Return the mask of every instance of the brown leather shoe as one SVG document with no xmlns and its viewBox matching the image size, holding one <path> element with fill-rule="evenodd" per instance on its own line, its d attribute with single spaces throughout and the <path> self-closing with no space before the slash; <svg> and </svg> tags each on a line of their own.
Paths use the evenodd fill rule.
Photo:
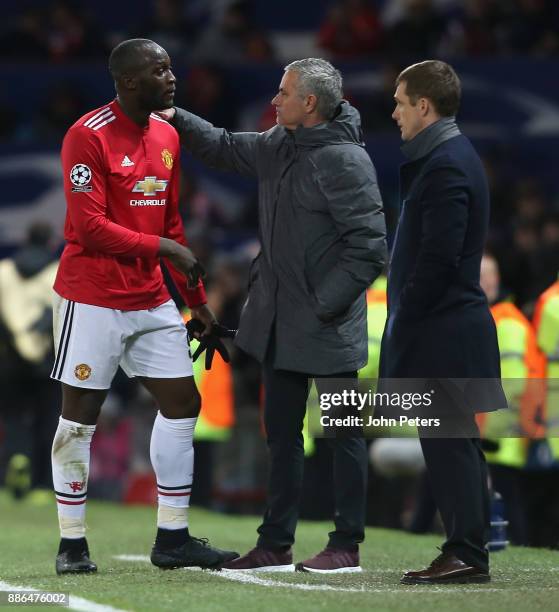
<svg viewBox="0 0 559 612">
<path fill-rule="evenodd" d="M 450 553 L 442 553 L 432 562 L 428 568 L 418 571 L 410 571 L 405 573 L 400 582 L 403 584 L 449 584 L 458 583 L 462 584 L 471 583 L 484 583 L 490 581 L 490 576 L 488 572 L 478 567 L 468 565 Z"/>
</svg>

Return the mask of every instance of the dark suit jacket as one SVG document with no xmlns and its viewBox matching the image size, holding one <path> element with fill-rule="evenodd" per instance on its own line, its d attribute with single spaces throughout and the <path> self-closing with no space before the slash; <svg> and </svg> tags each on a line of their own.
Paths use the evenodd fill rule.
<svg viewBox="0 0 559 612">
<path fill-rule="evenodd" d="M 500 365 L 496 329 L 484 294 L 479 285 L 480 265 L 489 222 L 489 192 L 482 164 L 470 141 L 461 134 L 447 140 L 421 159 L 403 164 L 400 175 L 402 206 L 392 252 L 388 281 L 388 317 L 382 341 L 380 376 L 384 378 L 408 378 L 497 379 L 497 384 L 491 386 L 494 392 L 477 401 L 474 411 L 485 411 L 507 406 L 500 383 Z"/>
</svg>

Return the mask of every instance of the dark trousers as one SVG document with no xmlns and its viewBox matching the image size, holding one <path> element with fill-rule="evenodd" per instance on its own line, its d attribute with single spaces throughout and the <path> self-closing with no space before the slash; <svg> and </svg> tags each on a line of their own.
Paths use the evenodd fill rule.
<svg viewBox="0 0 559 612">
<path fill-rule="evenodd" d="M 304 453 L 302 432 L 309 389 L 308 379 L 313 375 L 273 369 L 273 347 L 269 352 L 263 367 L 263 378 L 265 394 L 264 418 L 270 457 L 270 467 L 267 506 L 262 523 L 258 529 L 259 536 L 257 545 L 263 548 L 276 549 L 293 545 L 299 509 L 303 479 Z M 335 491 L 335 530 L 329 533 L 329 546 L 348 549 L 353 548 L 364 539 L 366 488 L 368 459 L 365 441 L 361 435 L 344 435 L 327 440 L 333 451 L 333 476 Z M 356 372 L 338 374 L 330 378 L 356 377 Z"/>
<path fill-rule="evenodd" d="M 466 563 L 488 570 L 488 554 L 485 543 L 489 540 L 490 518 L 490 503 L 485 458 L 478 438 L 438 438 L 421 436 L 421 443 L 431 487 L 446 533 L 446 540 L 442 548 L 443 552 L 450 552 Z M 473 413 L 468 418 L 474 419 Z"/>
</svg>

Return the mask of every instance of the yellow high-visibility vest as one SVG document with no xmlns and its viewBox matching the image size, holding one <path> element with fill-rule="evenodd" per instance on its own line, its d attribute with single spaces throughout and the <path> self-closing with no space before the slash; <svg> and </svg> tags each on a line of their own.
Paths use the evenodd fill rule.
<svg viewBox="0 0 559 612">
<path fill-rule="evenodd" d="M 485 452 L 488 462 L 519 468 L 525 466 L 529 438 L 543 437 L 544 432 L 537 418 L 543 408 L 545 392 L 542 382 L 544 371 L 544 359 L 537 347 L 535 333 L 530 323 L 513 303 L 501 302 L 490 307 L 496 325 L 500 356 L 503 386 L 510 409 L 488 413 L 478 414 L 477 419 L 482 437 L 498 441 L 499 449 L 494 452 Z"/>
<path fill-rule="evenodd" d="M 546 407 L 546 414 L 547 436 L 555 458 L 559 460 L 559 279 L 545 291 L 539 298 L 536 304 L 534 319 L 534 326 L 536 331 L 538 345 L 546 359 L 546 370 L 545 374 L 547 386 Z"/>
<path fill-rule="evenodd" d="M 386 276 L 379 276 L 367 292 L 367 317 L 368 339 L 368 362 L 359 372 L 359 378 L 377 379 L 379 372 L 380 350 L 382 337 L 387 317 L 387 297 L 386 293 L 387 281 Z"/>
<path fill-rule="evenodd" d="M 232 370 L 230 364 L 223 361 L 220 355 L 216 352 L 213 359 L 211 370 L 205 370 L 205 361 L 203 353 L 193 364 L 193 372 L 195 381 L 201 397 L 201 410 L 197 422 L 194 435 L 195 440 L 202 440 L 223 441 L 229 438 L 235 421 L 234 408 L 234 392 Z M 196 340 L 191 341 L 191 353 L 195 351 L 198 345 Z M 188 315 L 183 316 L 185 322 L 189 319 Z"/>
</svg>

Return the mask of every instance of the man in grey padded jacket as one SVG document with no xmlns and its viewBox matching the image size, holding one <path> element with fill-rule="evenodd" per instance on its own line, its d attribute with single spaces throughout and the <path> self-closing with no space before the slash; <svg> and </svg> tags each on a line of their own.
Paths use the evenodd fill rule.
<svg viewBox="0 0 559 612">
<path fill-rule="evenodd" d="M 236 344 L 262 363 L 265 394 L 265 424 L 271 460 L 268 501 L 256 548 L 223 567 L 240 570 L 254 569 L 285 571 L 294 570 L 291 548 L 293 544 L 302 485 L 304 453 L 302 431 L 310 380 L 314 377 L 354 378 L 367 361 L 366 290 L 382 270 L 386 254 L 384 216 L 374 168 L 362 142 L 359 112 L 343 99 L 341 73 L 323 59 L 304 59 L 288 64 L 273 102 L 277 115 L 277 125 L 264 133 L 231 133 L 179 108 L 162 114 L 178 129 L 184 147 L 211 167 L 255 177 L 259 180 L 259 229 L 262 250 L 251 266 L 248 297 L 241 316 Z M 307 571 L 343 572 L 360 571 L 358 544 L 363 541 L 367 463 L 366 445 L 359 433 L 347 433 L 330 440 L 334 452 L 335 528 L 329 535 L 327 547 L 312 558 L 297 564 L 296 569 Z"/>
</svg>

